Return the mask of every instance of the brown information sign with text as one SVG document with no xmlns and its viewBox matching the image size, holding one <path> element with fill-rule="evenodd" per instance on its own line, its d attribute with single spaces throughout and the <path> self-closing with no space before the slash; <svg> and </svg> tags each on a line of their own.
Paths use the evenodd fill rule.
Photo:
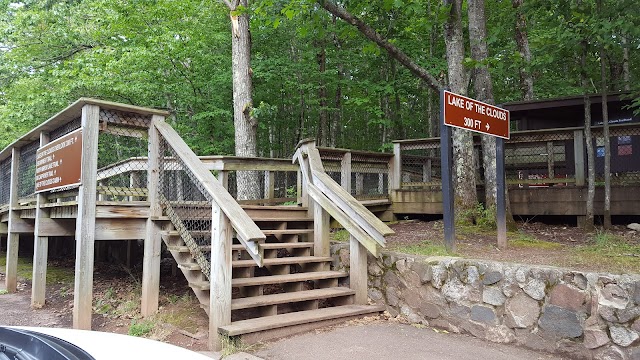
<svg viewBox="0 0 640 360">
<path fill-rule="evenodd" d="M 444 121 L 445 125 L 456 127 L 502 138 L 509 139 L 510 134 L 509 129 L 509 111 L 504 109 L 447 91 L 444 91 Z"/>
<path fill-rule="evenodd" d="M 36 155 L 35 191 L 39 192 L 56 189 L 69 186 L 79 185 L 81 180 L 82 140 L 82 129 L 77 130 L 47 144 L 38 149 Z"/>
</svg>

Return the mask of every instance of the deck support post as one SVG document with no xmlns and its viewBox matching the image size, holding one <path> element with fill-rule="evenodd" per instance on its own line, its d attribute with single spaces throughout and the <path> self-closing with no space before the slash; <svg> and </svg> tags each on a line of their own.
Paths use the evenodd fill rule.
<svg viewBox="0 0 640 360">
<path fill-rule="evenodd" d="M 17 269 L 19 242 L 19 234 L 15 231 L 14 224 L 20 220 L 14 208 L 18 203 L 18 196 L 19 169 L 20 153 L 19 148 L 13 147 L 12 152 L 10 184 L 9 215 L 8 225 L 7 248 L 6 258 L 5 283 L 6 290 L 11 293 L 17 291 Z"/>
<path fill-rule="evenodd" d="M 220 327 L 231 324 L 232 273 L 232 247 L 233 229 L 230 220 L 224 213 L 218 205 L 214 203 L 212 206 L 212 234 L 210 284 L 209 325 L 209 340 L 208 345 L 210 350 L 215 351 L 221 350 L 222 346 L 221 337 L 218 330 Z"/>
<path fill-rule="evenodd" d="M 148 199 L 150 206 L 150 210 L 146 225 L 146 237 L 144 243 L 143 268 L 141 305 L 141 314 L 145 317 L 155 314 L 158 310 L 159 298 L 160 264 L 161 246 L 162 241 L 160 232 L 161 230 L 155 219 L 163 214 L 160 205 L 158 197 L 159 188 L 160 154 L 160 137 L 155 125 L 158 122 L 165 121 L 163 116 L 154 115 L 149 128 L 148 145 L 148 182 L 147 186 L 148 190 Z"/>
<path fill-rule="evenodd" d="M 83 131 L 81 174 L 81 184 L 78 191 L 78 206 L 76 224 L 76 250 L 74 296 L 73 319 L 73 328 L 91 330 L 92 308 L 92 295 L 94 259 L 96 209 L 97 166 L 99 123 L 99 106 L 87 104 L 83 106 L 81 119 Z"/>
<path fill-rule="evenodd" d="M 367 250 L 352 234 L 349 241 L 350 245 L 350 267 L 349 271 L 350 277 L 350 288 L 355 291 L 354 304 L 359 305 L 365 305 L 368 303 L 367 274 Z"/>
<path fill-rule="evenodd" d="M 48 254 L 48 242 L 49 238 L 45 236 L 41 236 L 42 230 L 42 220 L 49 217 L 49 211 L 42 207 L 47 202 L 46 195 L 42 193 L 38 193 L 36 199 L 36 213 L 34 233 L 34 246 L 32 283 L 31 304 L 32 308 L 40 308 L 45 305 L 46 291 L 46 281 Z M 42 132 L 40 134 L 40 148 L 49 142 L 49 134 Z"/>
<path fill-rule="evenodd" d="M 267 199 L 274 199 L 275 191 L 275 172 L 273 171 L 268 170 L 264 171 L 264 198 Z"/>
<path fill-rule="evenodd" d="M 319 203 L 315 203 L 313 208 L 314 226 L 314 256 L 330 256 L 330 215 Z"/>
</svg>

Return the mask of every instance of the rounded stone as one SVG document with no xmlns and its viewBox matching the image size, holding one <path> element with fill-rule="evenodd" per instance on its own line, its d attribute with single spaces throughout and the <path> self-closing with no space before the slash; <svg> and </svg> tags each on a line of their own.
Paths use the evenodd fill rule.
<svg viewBox="0 0 640 360">
<path fill-rule="evenodd" d="M 525 293 L 531 297 L 536 300 L 540 300 L 544 299 L 545 295 L 545 290 L 546 284 L 542 280 L 536 279 L 531 279 L 526 285 L 523 289 Z"/>
<path fill-rule="evenodd" d="M 629 294 L 617 284 L 609 283 L 600 291 L 600 296 L 598 300 L 600 305 L 612 307 L 618 309 L 625 309 L 629 301 Z"/>
<path fill-rule="evenodd" d="M 633 343 L 640 338 L 640 335 L 635 331 L 626 327 L 622 326 L 613 325 L 609 327 L 610 336 L 613 342 L 618 345 L 624 347 L 628 347 Z"/>
<path fill-rule="evenodd" d="M 483 302 L 492 305 L 496 306 L 500 306 L 504 304 L 506 300 L 506 296 L 503 294 L 502 290 L 496 287 L 487 286 L 483 288 L 482 297 Z"/>
<path fill-rule="evenodd" d="M 496 283 L 503 279 L 503 275 L 501 272 L 497 271 L 489 271 L 484 274 L 482 281 L 483 280 L 483 285 L 491 285 Z"/>
<path fill-rule="evenodd" d="M 475 305 L 471 307 L 470 318 L 472 321 L 485 324 L 493 325 L 497 324 L 497 319 L 495 311 L 492 307 L 485 306 L 479 305 Z"/>
<path fill-rule="evenodd" d="M 552 305 L 546 305 L 542 315 L 540 318 L 538 323 L 541 329 L 545 331 L 553 334 L 562 338 L 577 338 L 583 334 L 582 324 L 576 312 L 565 309 Z"/>
<path fill-rule="evenodd" d="M 527 328 L 533 326 L 536 322 L 540 314 L 540 306 L 537 301 L 533 300 L 532 298 L 521 292 L 506 301 L 505 309 L 506 315 L 506 325 L 512 328 Z"/>
</svg>

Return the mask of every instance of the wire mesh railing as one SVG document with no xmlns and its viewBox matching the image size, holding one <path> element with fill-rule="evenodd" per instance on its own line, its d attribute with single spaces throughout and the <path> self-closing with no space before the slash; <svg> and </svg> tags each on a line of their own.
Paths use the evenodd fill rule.
<svg viewBox="0 0 640 360">
<path fill-rule="evenodd" d="M 35 191 L 36 154 L 38 147 L 39 149 L 40 141 L 34 141 L 21 147 L 18 169 L 18 197 L 21 201 L 34 195 Z"/>
<path fill-rule="evenodd" d="M 11 157 L 10 157 L 0 162 L 0 206 L 8 204 L 10 200 L 11 180 Z"/>
<path fill-rule="evenodd" d="M 360 200 L 387 198 L 390 185 L 390 168 L 389 163 L 394 154 L 320 147 L 318 149 L 325 171 L 332 179 L 343 187 L 349 190 L 351 195 Z M 346 176 L 350 178 L 342 178 Z"/>
<path fill-rule="evenodd" d="M 228 178 L 228 192 L 242 204 L 275 204 L 290 203 L 297 200 L 297 171 L 273 170 L 254 170 L 250 172 L 257 177 L 254 188 L 251 192 L 252 199 L 248 200 L 239 198 L 238 193 L 238 175 L 241 171 L 225 170 Z M 258 164 L 262 159 L 256 158 L 251 161 Z"/>
<path fill-rule="evenodd" d="M 185 243 L 194 259 L 201 268 L 204 275 L 209 279 L 210 264 L 212 213 L 212 205 L 213 199 L 193 173 L 177 155 L 175 151 L 163 137 L 160 142 L 159 200 L 164 210 L 165 215 L 169 217 L 171 222 Z"/>
<path fill-rule="evenodd" d="M 506 180 L 510 187 L 540 187 L 573 186 L 583 184 L 588 170 L 585 140 L 582 128 L 555 129 L 513 132 L 510 139 L 505 141 L 505 162 Z M 441 187 L 440 170 L 440 154 L 439 137 L 430 139 L 404 140 L 396 143 L 400 148 L 400 189 L 430 189 L 437 190 Z M 611 150 L 611 173 L 612 185 L 620 186 L 640 184 L 640 123 L 612 124 L 609 139 Z M 604 174 L 605 139 L 602 135 L 602 127 L 592 127 L 596 178 L 596 186 L 603 186 Z M 481 152 L 478 140 L 474 142 L 478 164 L 475 169 L 478 185 L 482 186 L 483 172 L 480 158 Z"/>
<path fill-rule="evenodd" d="M 111 110 L 100 110 L 100 130 L 98 140 L 98 160 L 97 189 L 99 201 L 145 201 L 148 195 L 147 184 L 148 127 L 152 116 Z"/>
</svg>

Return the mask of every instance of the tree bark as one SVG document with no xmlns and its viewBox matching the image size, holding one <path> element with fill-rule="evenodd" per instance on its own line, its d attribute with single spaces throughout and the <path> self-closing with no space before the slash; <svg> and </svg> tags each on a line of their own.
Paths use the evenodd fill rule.
<svg viewBox="0 0 640 360">
<path fill-rule="evenodd" d="M 454 166 L 453 173 L 454 178 L 456 218 L 458 222 L 467 223 L 473 222 L 473 209 L 477 203 L 477 199 L 472 132 L 465 130 L 454 128 L 452 137 Z M 462 0 L 444 0 L 444 5 L 450 5 L 449 15 L 444 27 L 449 80 L 449 85 L 452 92 L 462 95 L 467 95 L 467 74 L 463 64 L 464 56 L 464 45 L 462 25 Z"/>
<path fill-rule="evenodd" d="M 427 71 L 411 59 L 401 50 L 386 39 L 376 31 L 357 17 L 351 14 L 342 7 L 337 5 L 331 0 L 317 0 L 318 4 L 333 15 L 356 27 L 359 31 L 369 39 L 385 50 L 400 63 L 422 80 L 436 92 L 440 91 L 442 85 Z"/>
<path fill-rule="evenodd" d="M 589 86 L 586 69 L 586 60 L 588 49 L 587 40 L 582 41 L 581 68 L 580 74 L 581 76 L 581 83 L 584 93 L 583 97 L 584 101 L 584 128 L 587 157 L 588 174 L 587 181 L 588 187 L 586 203 L 586 210 L 584 226 L 586 230 L 594 230 L 594 208 L 595 186 L 595 167 L 593 143 L 593 138 L 591 130 L 591 103 L 589 95 Z"/>
<path fill-rule="evenodd" d="M 239 0 L 232 4 L 228 3 L 229 7 L 232 26 L 232 69 L 235 137 L 235 156 L 257 157 L 257 121 L 252 116 L 252 83 L 250 62 L 251 54 L 251 41 L 249 29 L 249 15 L 244 12 L 240 14 L 234 14 L 239 5 L 248 8 L 248 0 Z M 259 173 L 254 171 L 237 172 L 237 189 L 238 199 L 255 199 L 259 197 Z"/>
<path fill-rule="evenodd" d="M 623 90 L 627 91 L 631 90 L 631 84 L 629 62 L 629 45 L 626 36 L 622 36 L 621 40 L 623 45 L 622 73 L 623 81 Z"/>
<path fill-rule="evenodd" d="M 610 229 L 612 224 L 611 223 L 611 146 L 608 116 L 608 90 L 607 67 L 607 57 L 603 43 L 599 48 L 600 58 L 601 82 L 601 91 L 602 111 L 604 146 L 605 151 L 604 162 L 604 185 L 605 189 L 604 204 L 604 229 Z M 602 0 L 597 0 L 597 6 L 598 12 L 602 13 Z"/>
<path fill-rule="evenodd" d="M 512 0 L 512 5 L 516 12 L 516 18 L 514 35 L 519 53 L 524 63 L 519 70 L 520 84 L 523 100 L 528 101 L 534 99 L 534 84 L 533 77 L 530 70 L 528 68 L 531 62 L 531 53 L 529 45 L 527 30 L 526 19 L 525 15 L 520 7 L 523 3 L 524 0 Z"/>
<path fill-rule="evenodd" d="M 319 89 L 318 93 L 319 99 L 319 117 L 318 146 L 326 146 L 329 142 L 329 119 L 327 109 L 327 91 L 324 79 L 324 74 L 326 70 L 326 52 L 324 42 L 320 42 L 320 48 L 317 55 L 317 59 L 319 67 Z"/>
</svg>

